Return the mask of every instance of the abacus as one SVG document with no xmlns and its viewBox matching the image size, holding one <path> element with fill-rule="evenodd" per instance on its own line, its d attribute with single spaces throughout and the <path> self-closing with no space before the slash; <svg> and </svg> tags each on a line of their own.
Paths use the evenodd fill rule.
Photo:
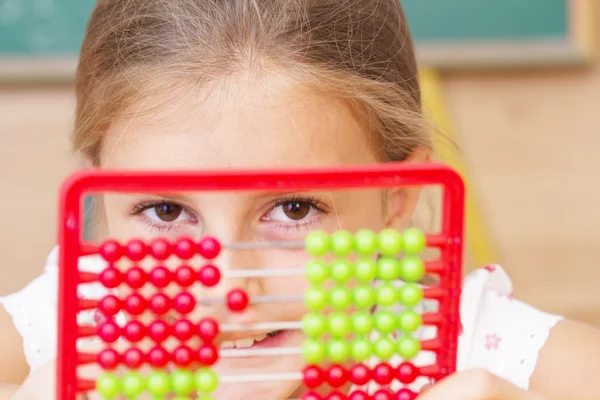
<svg viewBox="0 0 600 400">
<path fill-rule="evenodd" d="M 464 186 L 459 174 L 443 164 L 390 163 L 378 165 L 338 168 L 271 171 L 163 172 L 90 171 L 77 173 L 66 181 L 61 192 L 60 228 L 59 350 L 57 364 L 57 400 L 74 400 L 81 394 L 96 392 L 106 399 L 136 399 L 143 395 L 161 398 L 214 400 L 217 386 L 240 382 L 295 380 L 306 389 L 300 400 L 410 400 L 417 396 L 419 390 L 409 387 L 419 376 L 434 382 L 454 372 L 456 368 L 463 241 Z M 378 189 L 438 185 L 443 189 L 441 230 L 427 236 L 416 229 L 350 232 L 343 230 L 334 232 L 312 231 L 300 242 L 223 243 L 214 237 L 192 238 L 184 237 L 174 241 L 158 238 L 148 242 L 136 239 L 123 244 L 110 239 L 99 244 L 83 242 L 80 231 L 83 224 L 82 199 L 87 195 L 108 192 L 158 193 L 199 191 L 208 192 L 268 191 L 281 192 L 320 190 Z M 226 305 L 231 313 L 243 314 L 253 303 L 304 302 L 307 312 L 300 321 L 257 323 L 251 328 L 261 330 L 298 330 L 306 336 L 303 345 L 297 348 L 228 349 L 218 347 L 220 333 L 249 329 L 241 324 L 223 323 L 207 316 L 194 321 L 185 317 L 199 305 Z M 303 295 L 271 296 L 251 296 L 242 288 L 233 288 L 222 298 L 192 296 L 193 285 L 213 287 L 227 278 L 289 276 L 307 280 L 308 287 Z M 312 260 L 302 269 L 223 269 L 219 267 L 219 255 L 248 248 L 304 249 Z M 243 352 L 265 357 L 287 354 L 302 355 L 307 365 L 296 373 L 251 374 L 219 376 L 211 369 L 223 357 L 243 356 Z M 100 299 L 78 298 L 78 287 L 98 283 L 110 291 L 124 285 L 133 291 L 122 299 L 114 291 Z M 105 261 L 107 267 L 101 271 L 79 270 L 79 257 L 97 255 Z M 106 318 L 95 326 L 79 324 L 78 313 L 96 308 Z M 107 346 L 93 354 L 78 349 L 78 339 L 97 337 Z M 156 266 L 149 270 L 134 266 L 125 270 L 116 267 L 116 262 L 124 259 L 136 263 L 149 258 Z M 92 364 L 98 365 L 104 372 L 94 380 L 79 377 L 78 368 Z M 433 363 L 418 366 L 411 361 L 423 350 L 435 353 Z M 420 313 L 413 307 L 425 299 L 437 302 L 437 311 Z M 433 339 L 421 339 L 416 333 L 422 325 L 435 327 L 437 334 Z M 423 261 L 419 254 L 426 248 L 438 249 L 439 256 L 434 261 Z M 148 310 L 157 318 L 146 326 L 135 318 Z M 174 256 L 182 262 L 175 270 L 164 267 L 160 262 Z M 182 290 L 171 298 L 160 289 L 174 283 Z M 419 283 L 424 275 L 438 276 L 437 283 L 428 287 Z M 182 343 L 171 351 L 160 344 L 170 337 Z M 155 345 L 146 352 L 135 346 L 143 339 L 150 339 Z M 152 296 L 145 297 L 135 291 L 145 285 L 157 290 Z M 129 347 L 121 353 L 111 345 L 120 340 L 125 341 Z M 203 258 L 204 264 L 195 269 L 187 262 L 194 257 Z M 182 317 L 170 322 L 162 317 L 170 310 Z M 190 338 L 198 338 L 198 347 L 185 345 Z M 139 372 L 141 366 L 150 366 L 151 372 L 145 375 Z M 122 375 L 113 371 L 124 366 L 128 371 Z M 124 315 L 128 316 L 120 321 L 115 317 Z"/>
</svg>

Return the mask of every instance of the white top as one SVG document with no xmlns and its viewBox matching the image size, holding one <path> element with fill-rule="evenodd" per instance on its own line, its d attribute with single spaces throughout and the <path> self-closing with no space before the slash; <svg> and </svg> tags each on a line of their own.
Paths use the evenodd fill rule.
<svg viewBox="0 0 600 400">
<path fill-rule="evenodd" d="M 489 265 L 468 275 L 464 281 L 461 300 L 462 333 L 459 338 L 457 370 L 463 370 L 481 367 L 523 389 L 528 389 L 529 381 L 535 367 L 540 349 L 544 346 L 551 329 L 563 317 L 547 314 L 512 298 L 512 283 L 504 271 L 498 265 Z M 25 356 L 32 371 L 56 357 L 58 270 L 58 251 L 56 247 L 48 258 L 43 274 L 31 282 L 21 291 L 0 299 L 0 303 L 12 317 L 16 327 L 23 338 Z M 104 267 L 103 261 L 97 256 L 80 258 L 80 270 L 101 271 Z M 97 300 L 107 292 L 98 284 L 82 286 L 80 296 Z M 423 352 L 413 361 L 417 366 L 431 364 L 433 355 Z M 435 328 L 425 327 L 418 333 L 421 340 L 435 335 Z M 94 313 L 88 312 L 80 314 L 80 323 L 94 323 Z M 425 302 L 421 311 L 431 306 Z M 414 384 L 419 386 L 428 382 L 419 381 Z"/>
</svg>

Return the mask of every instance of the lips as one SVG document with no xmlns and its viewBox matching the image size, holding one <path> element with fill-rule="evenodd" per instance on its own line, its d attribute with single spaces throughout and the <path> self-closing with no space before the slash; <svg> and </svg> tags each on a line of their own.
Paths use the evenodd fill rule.
<svg viewBox="0 0 600 400">
<path fill-rule="evenodd" d="M 237 349 L 250 348 L 256 345 L 261 344 L 266 344 L 271 341 L 269 339 L 273 338 L 277 336 L 284 331 L 279 330 L 260 334 L 256 335 L 243 337 L 235 340 L 222 341 L 221 346 L 222 349 Z"/>
</svg>

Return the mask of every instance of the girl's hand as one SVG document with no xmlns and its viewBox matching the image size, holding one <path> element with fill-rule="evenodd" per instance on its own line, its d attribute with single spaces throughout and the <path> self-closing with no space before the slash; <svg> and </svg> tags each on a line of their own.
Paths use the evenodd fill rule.
<svg viewBox="0 0 600 400">
<path fill-rule="evenodd" d="M 448 400 L 545 400 L 542 396 L 521 389 L 508 382 L 501 379 L 483 369 L 477 369 L 461 372 L 453 375 L 439 382 L 427 389 L 419 396 L 417 400 L 437 400 L 441 399 Z"/>
</svg>

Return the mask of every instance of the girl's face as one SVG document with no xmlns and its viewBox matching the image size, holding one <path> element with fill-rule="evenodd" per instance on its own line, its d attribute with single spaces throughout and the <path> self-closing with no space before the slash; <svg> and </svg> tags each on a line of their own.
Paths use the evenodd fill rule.
<svg viewBox="0 0 600 400">
<path fill-rule="evenodd" d="M 108 133 L 101 158 L 101 167 L 110 169 L 195 170 L 208 169 L 318 167 L 376 163 L 378 143 L 368 136 L 366 125 L 359 115 L 342 103 L 310 92 L 302 87 L 292 85 L 277 77 L 260 81 L 250 79 L 228 82 L 208 92 L 182 93 L 177 102 L 161 105 L 161 95 L 151 96 L 133 109 L 139 114 L 114 124 Z M 267 192 L 144 194 L 104 195 L 104 208 L 109 235 L 123 241 L 138 238 L 190 236 L 196 238 L 211 234 L 223 243 L 300 240 L 312 229 L 334 230 L 340 228 L 355 230 L 362 228 L 379 230 L 388 224 L 402 223 L 410 213 L 418 192 L 406 190 L 388 193 L 367 191 L 275 194 Z M 215 262 L 221 270 L 302 268 L 309 258 L 300 250 L 270 250 L 224 251 Z M 223 306 L 200 307 L 191 320 L 196 321 L 202 316 L 211 316 L 223 323 L 244 323 L 299 321 L 306 311 L 301 303 L 267 304 L 251 305 L 245 313 L 232 314 Z M 215 367 L 218 375 L 269 374 L 301 371 L 304 365 L 301 355 L 222 358 Z M 193 291 L 196 296 L 222 297 L 231 287 L 242 287 L 252 296 L 301 295 L 306 285 L 303 277 L 293 278 L 225 279 L 214 289 Z M 287 399 L 298 395 L 299 382 L 278 381 L 246 384 L 221 384 L 215 396 L 219 400 L 242 399 Z M 280 348 L 301 347 L 304 338 L 302 332 L 293 330 L 276 332 L 249 330 L 223 335 L 224 347 Z M 143 113 L 150 106 L 153 113 Z M 168 264 L 177 265 L 176 259 Z"/>
</svg>

